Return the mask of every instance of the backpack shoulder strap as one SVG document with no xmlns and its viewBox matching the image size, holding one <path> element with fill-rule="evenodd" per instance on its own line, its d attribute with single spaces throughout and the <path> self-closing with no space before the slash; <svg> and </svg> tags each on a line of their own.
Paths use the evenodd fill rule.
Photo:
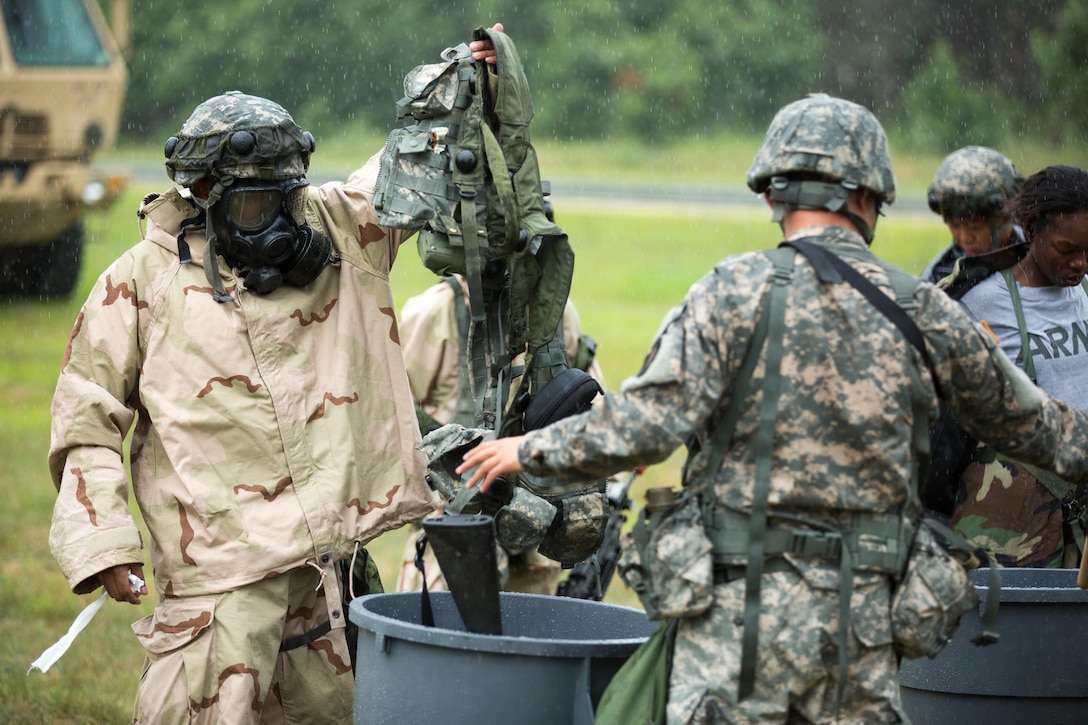
<svg viewBox="0 0 1088 725">
<path fill-rule="evenodd" d="M 1017 321 L 1021 345 L 1021 353 L 1024 371 L 1034 384 L 1037 378 L 1030 346 L 1030 342 L 1018 286 L 1011 268 L 1000 271 L 1006 282 Z"/>
<path fill-rule="evenodd" d="M 771 291 L 767 291 L 762 302 L 760 315 L 748 344 L 741 366 L 734 381 L 728 402 L 712 436 L 708 453 L 707 471 L 714 472 L 719 468 L 741 412 L 741 406 L 746 398 L 755 366 L 767 336 L 770 318 L 768 299 Z M 794 254 L 784 254 L 779 250 L 765 252 L 775 265 L 775 278 L 792 281 L 793 271 L 792 263 Z"/>
<path fill-rule="evenodd" d="M 745 593 L 741 666 L 738 687 L 738 700 L 744 699 L 754 691 L 758 642 L 758 622 L 766 546 L 767 520 L 774 432 L 781 386 L 781 365 L 785 327 L 785 311 L 789 288 L 793 280 L 793 254 L 775 250 L 768 254 L 775 265 L 775 271 L 761 323 L 766 325 L 763 334 L 767 349 L 760 412 L 760 423 L 753 445 L 755 468 L 749 527 L 748 552 L 745 573 Z M 759 350 L 750 342 L 749 355 L 753 348 Z"/>
<path fill-rule="evenodd" d="M 822 246 L 809 242 L 795 240 L 783 242 L 782 246 L 793 247 L 803 254 L 814 267 L 820 280 L 826 283 L 846 282 L 852 286 L 866 298 L 880 312 L 897 327 L 911 345 L 917 350 L 928 367 L 933 371 L 933 365 L 925 346 L 924 337 L 914 322 L 901 306 L 891 299 L 853 267 L 839 257 Z M 901 297 L 901 291 L 897 289 L 897 297 Z M 935 384 L 938 379 L 934 376 Z"/>
</svg>

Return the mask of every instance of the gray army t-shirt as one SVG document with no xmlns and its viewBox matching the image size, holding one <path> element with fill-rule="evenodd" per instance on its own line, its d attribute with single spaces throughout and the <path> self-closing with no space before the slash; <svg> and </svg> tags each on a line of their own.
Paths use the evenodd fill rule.
<svg viewBox="0 0 1088 725">
<path fill-rule="evenodd" d="M 1026 287 L 1018 286 L 1038 385 L 1052 395 L 1078 408 L 1088 409 L 1088 295 L 1082 287 Z M 1024 368 L 1021 339 L 1014 306 L 1003 274 L 993 274 L 970 290 L 960 302 L 976 320 L 985 322 L 998 338 L 1002 349 L 1019 367 Z"/>
</svg>

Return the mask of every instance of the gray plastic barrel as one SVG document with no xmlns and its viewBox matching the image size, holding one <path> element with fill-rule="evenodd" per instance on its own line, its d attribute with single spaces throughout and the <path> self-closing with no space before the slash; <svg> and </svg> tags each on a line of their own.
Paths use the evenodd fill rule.
<svg viewBox="0 0 1088 725">
<path fill-rule="evenodd" d="M 370 595 L 352 600 L 348 616 L 359 628 L 353 723 L 360 725 L 375 723 L 442 723 L 538 725 L 591 725 L 597 703 L 614 674 L 656 627 L 641 610 L 586 600 L 501 592 L 502 636 L 467 633 L 449 592 L 430 593 L 436 627 L 426 627 L 421 624 L 421 596 L 419 591 Z"/>
<path fill-rule="evenodd" d="M 917 725 L 980 723 L 995 725 L 1034 723 L 1082 725 L 1088 721 L 1088 668 L 1085 664 L 1084 646 L 1088 632 L 1088 591 L 1076 588 L 1076 569 L 1015 569 L 1001 569 L 1001 593 L 997 629 L 1001 641 L 988 647 L 973 646 L 971 640 L 981 628 L 980 612 L 968 612 L 948 646 L 934 659 L 903 660 L 898 678 L 904 710 Z M 987 595 L 988 568 L 971 572 L 982 601 Z"/>
</svg>

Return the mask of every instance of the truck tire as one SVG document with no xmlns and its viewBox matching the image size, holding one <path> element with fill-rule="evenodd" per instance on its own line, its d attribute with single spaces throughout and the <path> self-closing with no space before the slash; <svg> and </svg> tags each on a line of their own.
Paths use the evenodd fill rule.
<svg viewBox="0 0 1088 725">
<path fill-rule="evenodd" d="M 36 299 L 66 299 L 70 297 L 78 280 L 82 262 L 84 239 L 84 231 L 81 223 L 78 222 L 47 244 L 0 248 L 0 295 L 7 298 Z"/>
</svg>

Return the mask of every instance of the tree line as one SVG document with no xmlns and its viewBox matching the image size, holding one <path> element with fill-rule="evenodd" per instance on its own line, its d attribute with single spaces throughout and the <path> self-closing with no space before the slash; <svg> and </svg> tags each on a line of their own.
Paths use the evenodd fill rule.
<svg viewBox="0 0 1088 725">
<path fill-rule="evenodd" d="M 391 3 L 381 0 L 275 2 L 270 0 L 194 3 L 142 0 L 133 4 L 130 80 L 123 134 L 150 141 L 173 133 L 198 101 L 234 88 L 278 100 L 307 128 L 361 121 L 380 129 L 391 126 L 404 75 L 417 64 L 437 61 L 442 49 L 468 39 L 473 28 L 501 20 L 515 42 L 531 84 L 535 109 L 534 137 L 582 139 L 633 137 L 656 143 L 681 135 L 762 131 L 777 108 L 810 92 L 824 91 L 868 105 L 907 148 L 940 152 L 971 143 L 1000 146 L 1007 140 L 1032 135 L 1045 142 L 1064 144 L 1088 141 L 1088 118 L 1081 108 L 1088 77 L 1088 3 L 1083 0 L 1036 0 L 1030 4 L 985 0 L 701 0 L 584 0 L 577 4 L 495 0 Z"/>
</svg>

